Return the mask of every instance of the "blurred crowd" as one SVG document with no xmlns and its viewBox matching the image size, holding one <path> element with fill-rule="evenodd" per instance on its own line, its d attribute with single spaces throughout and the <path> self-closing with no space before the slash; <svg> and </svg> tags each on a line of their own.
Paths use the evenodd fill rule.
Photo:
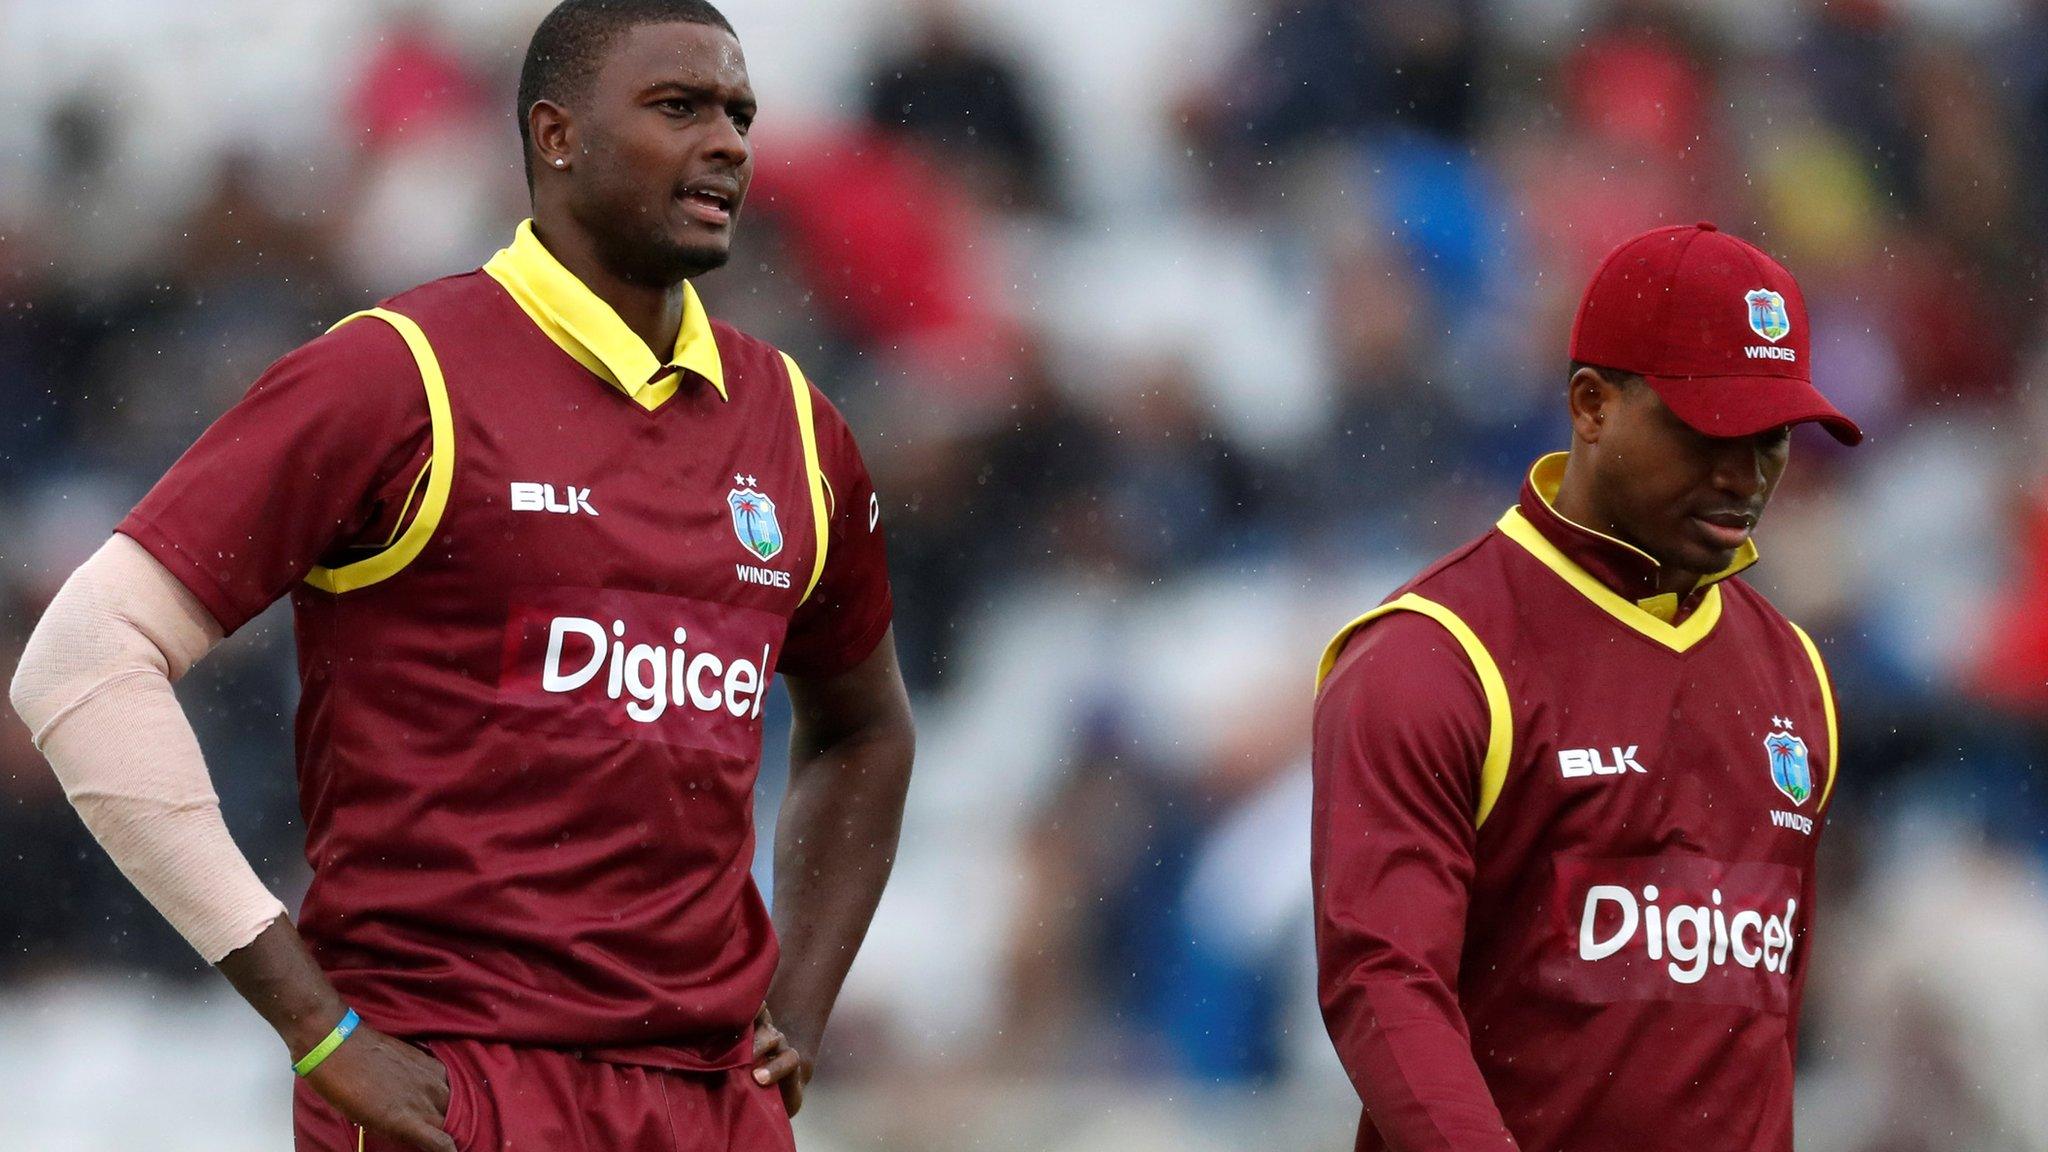
<svg viewBox="0 0 2048 1152">
<path fill-rule="evenodd" d="M 2048 364 L 2041 260 L 2048 213 L 2048 4 L 1986 1 L 1247 0 L 1130 4 L 861 0 L 840 20 L 805 19 L 802 5 L 730 0 L 762 100 L 756 181 L 733 264 L 700 285 L 711 311 L 788 349 L 851 417 L 886 503 L 901 650 L 925 737 L 899 872 L 833 1029 L 835 1082 L 909 1083 L 940 1068 L 1016 1083 L 1081 1076 L 1222 1086 L 1337 1085 L 1309 988 L 1306 739 L 1311 670 L 1328 632 L 1499 515 L 1537 454 L 1564 446 L 1565 334 L 1590 268 L 1619 239 L 1651 225 L 1709 219 L 1778 255 L 1806 288 L 1818 384 L 1871 433 L 1854 451 L 1802 432 L 1750 577 L 1823 643 L 1843 704 L 1844 775 L 1834 805 L 1802 1058 L 1814 1149 L 2047 1149 L 2048 797 Z M 228 115 L 141 107 L 162 99 L 206 105 L 216 67 L 170 82 L 123 68 L 124 44 L 34 5 L 0 6 L 0 41 L 44 33 L 96 65 L 15 79 L 0 208 L 0 664 L 6 672 L 44 604 L 132 502 L 271 359 L 384 294 L 481 263 L 524 213 L 511 96 L 522 43 L 546 4 L 445 4 L 265 16 L 214 49 L 227 62 L 277 52 L 267 90 L 238 81 Z M 188 988 L 212 978 L 97 853 L 18 723 L 0 735 L 0 990 L 112 971 Z M 295 679 L 287 615 L 273 610 L 183 684 L 235 836 L 289 901 L 305 882 L 288 740 Z M 824 84 L 793 78 L 806 54 L 842 60 Z M 771 732 L 762 817 L 772 820 L 781 756 Z"/>
</svg>

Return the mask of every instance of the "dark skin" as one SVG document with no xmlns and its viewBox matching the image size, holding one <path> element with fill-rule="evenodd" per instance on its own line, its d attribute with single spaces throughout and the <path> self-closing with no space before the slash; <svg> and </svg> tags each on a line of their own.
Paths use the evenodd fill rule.
<svg viewBox="0 0 2048 1152">
<path fill-rule="evenodd" d="M 1686 596 L 1702 578 L 1725 569 L 1756 526 L 1787 465 L 1791 430 L 1785 425 L 1747 436 L 1713 438 L 1686 425 L 1638 378 L 1583 367 L 1572 375 L 1567 388 L 1574 442 L 1556 500 L 1557 511 L 1570 519 L 1640 548 L 1660 563 L 1658 592 Z"/>
<path fill-rule="evenodd" d="M 754 1077 L 761 1084 L 779 1083 L 790 1115 L 798 1110 L 833 1004 L 879 902 L 894 861 L 914 752 L 914 728 L 890 629 L 872 655 L 848 673 L 830 678 L 786 678 L 794 713 L 790 775 L 776 831 L 773 916 L 782 950 L 757 1037 Z"/>
<path fill-rule="evenodd" d="M 737 40 L 719 28 L 683 23 L 641 25 L 620 34 L 585 92 L 563 105 L 541 100 L 529 110 L 535 229 L 544 244 L 666 362 L 681 326 L 684 281 L 724 265 L 753 168 L 747 139 L 755 103 Z M 779 1088 L 789 1114 L 798 1111 L 827 1020 L 893 865 L 914 750 L 914 728 L 890 630 L 862 663 L 837 677 L 786 678 L 795 713 L 789 786 L 777 831 L 774 915 L 783 957 L 755 1026 L 753 1079 Z M 432 1055 L 364 1023 L 306 1079 L 349 1120 L 380 1136 L 431 1152 L 455 1152 L 443 1128 L 449 1092 L 446 1071 Z M 218 969 L 282 1037 L 294 1063 L 322 1040 L 346 1010 L 289 919 L 280 917 L 248 945 L 220 960 Z"/>
<path fill-rule="evenodd" d="M 621 32 L 573 108 L 538 101 L 528 113 L 535 232 L 560 262 L 614 308 L 629 327 L 665 361 L 681 325 L 684 281 L 721 267 L 728 260 L 737 219 L 753 174 L 753 154 L 748 140 L 756 105 L 739 44 L 730 34 L 705 24 L 646 24 Z M 722 212 L 705 197 L 723 201 Z"/>
</svg>

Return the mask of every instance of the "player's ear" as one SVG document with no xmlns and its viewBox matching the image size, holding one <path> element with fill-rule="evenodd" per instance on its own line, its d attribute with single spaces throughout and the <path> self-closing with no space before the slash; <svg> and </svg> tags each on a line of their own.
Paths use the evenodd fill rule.
<svg viewBox="0 0 2048 1152">
<path fill-rule="evenodd" d="M 1580 366 L 1572 373 L 1567 386 L 1568 406 L 1575 439 L 1588 443 L 1598 443 L 1605 430 L 1606 424 L 1618 407 L 1623 389 L 1621 384 L 1608 378 L 1596 368 Z"/>
<path fill-rule="evenodd" d="M 548 100 L 538 100 L 527 112 L 529 133 L 536 155 L 533 162 L 539 170 L 564 171 L 574 164 L 574 127 L 569 110 Z"/>
</svg>

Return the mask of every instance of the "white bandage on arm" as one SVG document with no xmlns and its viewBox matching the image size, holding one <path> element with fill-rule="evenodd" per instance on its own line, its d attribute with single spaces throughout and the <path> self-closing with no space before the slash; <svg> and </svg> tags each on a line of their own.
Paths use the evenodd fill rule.
<svg viewBox="0 0 2048 1152">
<path fill-rule="evenodd" d="M 229 834 L 193 729 L 172 690 L 172 682 L 222 639 L 219 626 L 200 602 L 139 543 L 116 534 L 66 581 L 30 637 L 11 685 L 11 699 L 87 827 L 138 890 L 210 964 L 251 941 L 286 909 L 263 884 Z"/>
</svg>

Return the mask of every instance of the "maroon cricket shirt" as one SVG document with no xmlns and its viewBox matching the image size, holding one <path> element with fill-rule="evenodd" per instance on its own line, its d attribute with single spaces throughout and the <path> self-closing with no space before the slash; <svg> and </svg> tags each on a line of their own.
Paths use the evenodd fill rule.
<svg viewBox="0 0 2048 1152">
<path fill-rule="evenodd" d="M 288 590 L 293 600 L 302 690 L 295 735 L 311 882 L 299 923 L 324 970 L 368 1022 L 398 1035 L 464 1037 L 601 1052 L 613 1058 L 687 1069 L 741 1065 L 778 955 L 770 920 L 749 873 L 763 703 L 775 672 L 829 677 L 872 652 L 891 618 L 877 501 L 846 424 L 776 349 L 709 319 L 691 290 L 675 355 L 662 363 L 524 227 L 487 268 L 414 288 L 282 358 L 194 446 L 120 525 L 180 578 L 231 632 Z"/>
<path fill-rule="evenodd" d="M 1566 521 L 1551 506 L 1564 455 L 1539 461 L 1518 503 L 1493 530 L 1439 562 L 1336 638 L 1324 659 L 1314 725 L 1313 865 L 1321 1001 L 1332 1038 L 1364 1103 L 1360 1151 L 1641 1152 L 1646 1149 L 1791 1150 L 1796 1023 L 1811 940 L 1815 850 L 1835 773 L 1835 714 L 1826 675 L 1812 642 L 1733 573 L 1755 559 L 1753 549 L 1684 600 L 1656 594 L 1656 561 L 1626 544 Z"/>
</svg>

